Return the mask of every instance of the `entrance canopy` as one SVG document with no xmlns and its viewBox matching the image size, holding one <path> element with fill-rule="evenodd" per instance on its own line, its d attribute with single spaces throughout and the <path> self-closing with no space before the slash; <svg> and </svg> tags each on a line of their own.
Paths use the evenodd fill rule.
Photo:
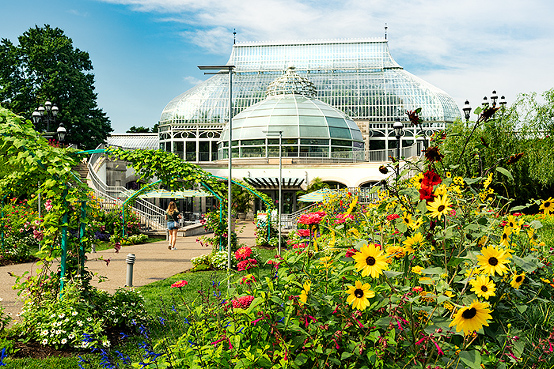
<svg viewBox="0 0 554 369">
<path fill-rule="evenodd" d="M 307 202 L 320 202 L 324 200 L 324 198 L 336 193 L 336 192 L 337 191 L 326 188 L 324 188 L 319 190 L 303 195 L 298 198 L 298 201 Z"/>
<path fill-rule="evenodd" d="M 138 196 L 141 198 L 181 198 L 202 197 L 209 197 L 214 196 L 206 192 L 199 190 L 191 190 L 171 191 L 163 190 L 155 190 L 147 192 Z"/>
</svg>

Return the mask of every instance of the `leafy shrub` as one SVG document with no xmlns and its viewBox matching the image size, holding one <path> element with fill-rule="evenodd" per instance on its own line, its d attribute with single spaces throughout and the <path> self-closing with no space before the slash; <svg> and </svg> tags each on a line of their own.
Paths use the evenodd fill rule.
<svg viewBox="0 0 554 369">
<path fill-rule="evenodd" d="M 25 339 L 57 348 L 84 348 L 107 347 L 111 344 L 107 335 L 107 330 L 117 328 L 117 329 L 132 328 L 136 324 L 144 322 L 146 316 L 142 298 L 139 293 L 129 290 L 117 290 L 113 296 L 104 291 L 91 288 L 85 289 L 74 283 L 65 285 L 63 297 L 53 296 L 39 300 L 27 300 L 24 305 L 21 316 L 23 321 L 16 328 Z"/>
</svg>

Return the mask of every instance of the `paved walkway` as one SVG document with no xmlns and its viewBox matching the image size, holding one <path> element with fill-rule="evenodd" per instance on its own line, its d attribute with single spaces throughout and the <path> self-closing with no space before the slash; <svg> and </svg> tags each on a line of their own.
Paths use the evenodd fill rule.
<svg viewBox="0 0 554 369">
<path fill-rule="evenodd" d="M 176 245 L 177 250 L 168 250 L 168 241 L 161 241 L 142 245 L 124 246 L 117 254 L 113 249 L 101 251 L 93 254 L 87 254 L 88 259 L 86 263 L 88 270 L 107 279 L 99 284 L 97 275 L 93 280 L 93 285 L 112 293 L 118 288 L 126 286 L 127 254 L 134 254 L 136 258 L 133 270 L 133 286 L 137 287 L 146 285 L 158 280 L 162 280 L 192 268 L 191 259 L 198 256 L 209 253 L 211 249 L 200 245 L 196 240 L 199 236 L 183 237 L 179 235 Z M 17 280 L 10 274 L 21 275 L 27 271 L 32 274 L 36 273 L 37 266 L 33 263 L 27 263 L 0 267 L 0 297 L 4 300 L 0 303 L 15 320 L 23 305 L 22 300 L 12 287 Z M 237 222 L 237 230 L 243 227 L 243 232 L 238 234 L 239 242 L 252 246 L 255 246 L 255 227 L 252 221 Z"/>
</svg>

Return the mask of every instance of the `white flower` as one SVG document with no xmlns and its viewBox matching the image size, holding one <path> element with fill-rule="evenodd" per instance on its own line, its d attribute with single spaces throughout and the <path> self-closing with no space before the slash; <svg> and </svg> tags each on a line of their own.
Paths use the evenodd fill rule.
<svg viewBox="0 0 554 369">
<path fill-rule="evenodd" d="M 81 346 L 84 348 L 86 348 L 87 347 L 89 343 L 85 341 L 83 341 Z"/>
<path fill-rule="evenodd" d="M 78 320 L 77 323 L 78 326 L 81 327 L 83 326 L 83 322 L 80 320 Z"/>
<path fill-rule="evenodd" d="M 72 316 L 75 316 L 79 314 L 75 311 L 73 311 L 72 314 Z"/>
<path fill-rule="evenodd" d="M 47 339 L 43 339 L 41 342 L 42 345 L 47 345 L 48 341 Z"/>
<path fill-rule="evenodd" d="M 62 313 L 58 315 L 60 319 L 61 318 L 64 318 L 65 317 L 65 313 Z"/>
<path fill-rule="evenodd" d="M 64 337 L 61 341 L 61 344 L 66 344 L 67 343 L 67 339 L 65 338 Z"/>
<path fill-rule="evenodd" d="M 110 343 L 109 340 L 105 340 L 107 341 L 103 341 L 102 343 L 104 347 L 110 347 Z"/>
<path fill-rule="evenodd" d="M 61 330 L 56 330 L 55 334 L 57 335 L 61 334 Z"/>
<path fill-rule="evenodd" d="M 73 339 L 75 338 L 75 334 L 74 333 L 70 333 L 72 334 L 69 334 L 68 338 L 72 340 Z"/>
<path fill-rule="evenodd" d="M 49 333 L 48 330 L 43 330 L 41 333 L 41 335 L 47 335 Z"/>
<path fill-rule="evenodd" d="M 87 319 L 85 319 L 89 322 L 93 320 L 92 319 L 91 317 L 87 317 Z"/>
</svg>

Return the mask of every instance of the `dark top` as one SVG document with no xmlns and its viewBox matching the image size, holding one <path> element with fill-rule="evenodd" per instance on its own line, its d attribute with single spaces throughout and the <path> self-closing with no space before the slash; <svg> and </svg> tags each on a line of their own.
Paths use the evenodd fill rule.
<svg viewBox="0 0 554 369">
<path fill-rule="evenodd" d="M 176 210 L 170 215 L 167 211 L 166 214 L 167 220 L 172 221 L 178 222 L 179 221 L 178 217 L 180 213 L 178 210 Z"/>
</svg>

